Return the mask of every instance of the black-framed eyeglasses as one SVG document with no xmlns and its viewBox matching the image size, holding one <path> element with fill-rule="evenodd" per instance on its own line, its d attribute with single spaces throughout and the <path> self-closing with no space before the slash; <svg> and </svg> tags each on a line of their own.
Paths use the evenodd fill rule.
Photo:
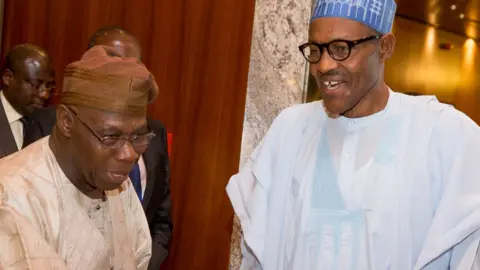
<svg viewBox="0 0 480 270">
<path fill-rule="evenodd" d="M 147 146 L 156 135 L 150 128 L 148 132 L 140 135 L 136 134 L 128 135 L 111 135 L 101 136 L 82 119 L 73 109 L 69 108 L 69 109 L 78 120 L 92 133 L 105 148 L 112 149 L 118 149 L 122 147 L 129 140 L 136 151 L 140 152 L 144 151 Z"/>
<path fill-rule="evenodd" d="M 375 35 L 364 38 L 356 40 L 345 40 L 339 39 L 331 41 L 327 43 L 319 44 L 314 42 L 310 42 L 300 45 L 299 49 L 307 61 L 311 63 L 317 63 L 320 61 L 324 48 L 332 58 L 337 61 L 343 61 L 347 59 L 350 55 L 353 47 L 365 42 L 372 40 L 377 40 L 383 35 Z"/>
</svg>

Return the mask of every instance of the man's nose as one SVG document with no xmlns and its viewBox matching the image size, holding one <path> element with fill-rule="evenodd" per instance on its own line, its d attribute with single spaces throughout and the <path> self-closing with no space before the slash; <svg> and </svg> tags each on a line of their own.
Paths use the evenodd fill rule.
<svg viewBox="0 0 480 270">
<path fill-rule="evenodd" d="M 117 159 L 123 161 L 130 163 L 134 163 L 138 159 L 140 155 L 134 147 L 131 141 L 129 140 L 127 140 L 125 144 L 120 148 L 117 155 Z"/>
<path fill-rule="evenodd" d="M 51 90 L 44 85 L 46 84 L 42 84 L 38 89 L 38 96 L 43 100 L 47 100 L 49 99 L 51 94 Z"/>
<path fill-rule="evenodd" d="M 316 64 L 311 64 L 311 68 L 316 71 L 322 74 L 328 73 L 329 72 L 338 68 L 338 62 L 331 57 L 326 48 L 324 48 L 321 54 L 319 62 L 315 63 Z"/>
</svg>

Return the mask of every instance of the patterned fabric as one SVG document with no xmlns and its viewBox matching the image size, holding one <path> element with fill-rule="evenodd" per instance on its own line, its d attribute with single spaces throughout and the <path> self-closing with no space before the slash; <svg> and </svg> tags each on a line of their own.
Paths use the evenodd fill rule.
<svg viewBox="0 0 480 270">
<path fill-rule="evenodd" d="M 20 215 L 14 209 L 0 205 L 0 269 L 40 269 L 63 270 L 68 270 L 64 262 L 52 248 L 49 244 L 44 241 L 36 231 L 28 220 Z M 26 250 L 29 252 L 19 253 L 17 250 Z"/>
<path fill-rule="evenodd" d="M 147 104 L 155 99 L 158 93 L 158 87 L 152 75 L 148 70 L 141 62 L 134 58 L 126 58 L 114 57 L 115 53 L 112 48 L 104 46 L 95 46 L 84 54 L 81 60 L 68 65 L 64 73 L 64 82 L 61 103 L 69 105 L 75 105 L 88 107 L 101 110 L 137 116 L 146 116 L 147 108 Z"/>
<path fill-rule="evenodd" d="M 383 34 L 390 32 L 392 27 L 397 5 L 394 0 L 318 0 L 312 14 L 312 21 L 319 18 L 326 17 L 337 17 L 350 19 L 364 24 L 374 29 L 380 33 Z"/>
<path fill-rule="evenodd" d="M 135 254 L 131 244 L 132 242 L 130 235 L 127 230 L 128 230 L 127 222 L 125 213 L 118 195 L 118 189 L 113 191 L 108 191 L 107 193 L 110 203 L 109 205 L 110 209 L 111 219 L 115 221 L 116 225 L 112 226 L 112 230 L 114 254 L 114 269 L 128 270 L 133 269 L 140 269 L 139 267 L 147 269 L 151 254 L 151 241 L 150 234 L 148 229 L 143 231 L 144 236 L 149 238 L 150 242 L 148 248 L 149 255 L 143 254 L 147 259 L 141 265 L 137 265 L 137 261 L 135 259 Z M 144 213 L 143 212 L 139 201 L 135 199 L 137 206 L 137 211 Z M 137 259 L 145 259 L 141 257 Z"/>
<path fill-rule="evenodd" d="M 147 222 L 141 205 L 131 184 L 127 180 L 122 187 L 122 191 L 116 190 L 107 193 L 106 201 L 102 204 L 99 212 L 93 215 L 92 205 L 100 203 L 85 196 L 71 183 L 60 168 L 48 145 L 49 136 L 34 143 L 21 151 L 0 160 L 0 222 L 0 269 L 74 269 L 79 270 L 128 269 L 147 269 L 151 254 L 151 238 Z M 60 261 L 64 264 L 64 268 L 58 267 Z"/>
</svg>

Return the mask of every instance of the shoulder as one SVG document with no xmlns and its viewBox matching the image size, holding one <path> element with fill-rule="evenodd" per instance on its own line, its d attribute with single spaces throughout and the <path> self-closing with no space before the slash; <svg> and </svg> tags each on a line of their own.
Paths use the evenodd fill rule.
<svg viewBox="0 0 480 270">
<path fill-rule="evenodd" d="M 478 145 L 480 142 L 480 127 L 470 118 L 467 115 L 453 107 L 440 108 L 436 105 L 432 105 L 430 110 L 435 111 L 437 115 L 433 131 L 433 138 L 437 139 L 442 144 L 454 144 L 458 147 L 465 146 L 465 143 Z"/>
<path fill-rule="evenodd" d="M 43 108 L 36 110 L 33 114 L 29 116 L 30 119 L 36 122 L 41 124 L 43 126 L 49 126 L 53 127 L 55 125 L 56 119 L 56 106 L 48 106 L 50 107 Z"/>
<path fill-rule="evenodd" d="M 149 117 L 147 117 L 147 123 L 150 128 L 158 135 L 161 135 L 166 134 L 166 130 L 165 126 L 161 121 L 153 119 Z"/>
<path fill-rule="evenodd" d="M 48 107 L 42 108 L 35 111 L 36 112 L 32 114 L 32 117 L 40 119 L 41 118 L 46 118 L 51 119 L 55 117 L 56 115 L 56 106 L 50 106 Z"/>
<path fill-rule="evenodd" d="M 307 103 L 294 105 L 283 110 L 278 115 L 273 122 L 263 140 L 272 141 L 273 144 L 283 143 L 281 142 L 287 140 L 294 139 L 301 135 L 308 126 L 313 122 L 321 121 L 327 117 L 321 101 Z"/>
<path fill-rule="evenodd" d="M 413 96 L 397 92 L 392 92 L 397 102 L 402 110 L 408 108 L 418 110 L 422 110 L 428 113 L 438 114 L 446 110 L 456 110 L 453 105 L 445 103 L 440 102 L 434 95 L 423 95 Z"/>
<path fill-rule="evenodd" d="M 45 205 L 45 203 L 56 196 L 56 187 L 48 168 L 42 164 L 34 165 L 31 162 L 25 163 L 20 151 L 18 155 L 14 154 L 11 159 L 8 159 L 0 163 L 0 169 L 3 173 L 0 177 L 0 201 L 5 204 L 13 207 L 19 211 L 29 211 L 28 209 L 37 205 Z M 38 209 L 31 211 L 39 211 Z"/>
<path fill-rule="evenodd" d="M 322 101 L 314 101 L 316 102 L 311 102 L 307 103 L 299 104 L 294 105 L 287 108 L 282 111 L 277 118 L 293 120 L 294 121 L 299 119 L 303 119 L 307 118 L 312 115 L 320 113 L 325 114 L 322 103 Z"/>
<path fill-rule="evenodd" d="M 416 121 L 421 121 L 428 126 L 432 126 L 434 133 L 443 133 L 451 135 L 456 134 L 460 135 L 461 134 L 468 130 L 473 131 L 479 131 L 478 125 L 464 113 L 458 110 L 452 105 L 440 102 L 438 100 L 435 96 L 412 96 L 396 93 L 401 99 L 402 104 L 414 113 Z"/>
<path fill-rule="evenodd" d="M 298 141 L 305 129 L 313 121 L 320 121 L 325 118 L 325 112 L 321 101 L 314 102 L 295 105 L 282 110 L 274 120 L 269 129 L 265 135 L 257 146 L 252 154 L 252 159 L 263 158 L 272 158 L 278 155 L 281 146 L 285 145 L 284 142 L 289 141 Z"/>
<path fill-rule="evenodd" d="M 410 113 L 412 120 L 412 127 L 414 127 L 417 135 L 421 132 L 426 132 L 429 139 L 429 144 L 434 153 L 444 156 L 451 156 L 455 154 L 460 147 L 465 147 L 465 144 L 475 145 L 480 144 L 480 127 L 470 118 L 465 114 L 457 109 L 452 105 L 439 102 L 434 96 L 412 96 L 396 93 L 401 98 L 401 110 Z"/>
<path fill-rule="evenodd" d="M 47 234 L 45 230 L 45 226 L 50 226 L 51 222 L 55 223 L 56 221 L 50 218 L 52 213 L 58 213 L 59 209 L 58 200 L 55 199 L 58 195 L 55 183 L 53 181 L 51 173 L 46 166 L 41 165 L 25 164 L 21 162 L 25 161 L 20 152 L 10 159 L 0 162 L 0 171 L 2 171 L 0 178 L 0 204 L 11 209 L 16 213 L 25 218 L 40 232 Z"/>
<path fill-rule="evenodd" d="M 444 123 L 449 122 L 453 123 L 455 122 L 472 121 L 465 115 L 456 109 L 452 105 L 440 102 L 438 100 L 435 96 L 431 95 L 412 96 L 400 93 L 393 92 L 394 97 L 395 96 L 397 108 L 399 113 L 411 116 L 412 123 L 417 123 L 431 129 L 441 127 Z"/>
<path fill-rule="evenodd" d="M 312 117 L 318 119 L 326 115 L 321 101 L 316 101 L 314 102 L 294 105 L 282 110 L 272 123 L 271 129 L 285 131 L 287 132 L 293 128 L 301 127 L 307 123 Z"/>
<path fill-rule="evenodd" d="M 153 156 L 151 155 L 157 156 L 158 154 L 162 154 L 162 155 L 166 154 L 167 142 L 167 131 L 164 125 L 161 121 L 152 119 L 149 117 L 147 117 L 147 123 L 149 127 L 155 134 L 155 135 L 149 145 L 146 152 L 144 157 L 147 158 Z"/>
<path fill-rule="evenodd" d="M 51 167 L 48 163 L 45 156 L 44 148 L 48 146 L 48 136 L 39 140 L 25 148 L 13 154 L 1 159 L 0 160 L 0 183 L 14 186 L 19 185 L 27 185 L 34 187 L 42 188 L 47 182 L 53 182 L 52 176 L 47 175 L 51 173 Z"/>
</svg>

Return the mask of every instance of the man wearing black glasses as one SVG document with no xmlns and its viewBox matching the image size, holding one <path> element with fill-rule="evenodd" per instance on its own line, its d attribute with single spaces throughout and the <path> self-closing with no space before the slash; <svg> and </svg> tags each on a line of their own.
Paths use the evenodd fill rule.
<svg viewBox="0 0 480 270">
<path fill-rule="evenodd" d="M 85 53 L 81 60 L 70 64 L 65 70 L 61 101 L 56 110 L 57 120 L 51 135 L 37 141 L 26 148 L 0 161 L 0 248 L 0 269 L 147 269 L 151 255 L 152 244 L 147 221 L 133 185 L 128 180 L 128 173 L 156 135 L 147 125 L 146 116 L 148 103 L 153 102 L 158 94 L 158 88 L 152 75 L 145 66 L 136 59 L 115 57 L 116 53 L 111 47 L 96 46 Z"/>
<path fill-rule="evenodd" d="M 430 96 L 413 96 L 396 93 L 387 86 L 384 80 L 384 64 L 394 51 L 395 37 L 391 32 L 396 6 L 394 0 L 354 0 L 350 1 L 318 0 L 313 11 L 308 42 L 298 47 L 310 66 L 310 72 L 315 79 L 323 100 L 286 109 L 279 115 L 245 167 L 229 181 L 227 191 L 244 232 L 242 269 L 323 269 L 399 270 L 414 269 L 478 269 L 473 265 L 480 262 L 480 252 L 477 254 L 480 238 L 480 168 L 477 161 L 480 154 L 480 128 L 464 114 Z"/>
</svg>

